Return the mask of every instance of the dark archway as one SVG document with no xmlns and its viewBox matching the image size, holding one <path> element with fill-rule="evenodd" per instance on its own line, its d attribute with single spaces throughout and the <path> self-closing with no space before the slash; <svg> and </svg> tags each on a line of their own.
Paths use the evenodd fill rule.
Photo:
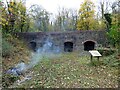
<svg viewBox="0 0 120 90">
<path fill-rule="evenodd" d="M 64 51 L 67 52 L 72 52 L 73 50 L 73 43 L 71 42 L 65 42 L 64 45 Z"/>
<path fill-rule="evenodd" d="M 36 42 L 30 42 L 30 48 L 35 51 L 36 51 L 36 46 L 37 46 Z"/>
<path fill-rule="evenodd" d="M 93 41 L 88 41 L 84 42 L 84 49 L 85 51 L 94 50 L 95 46 L 95 42 Z"/>
</svg>

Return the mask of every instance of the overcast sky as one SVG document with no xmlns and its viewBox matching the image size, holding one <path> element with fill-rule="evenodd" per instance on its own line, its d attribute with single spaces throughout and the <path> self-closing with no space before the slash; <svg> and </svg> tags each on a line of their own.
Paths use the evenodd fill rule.
<svg viewBox="0 0 120 90">
<path fill-rule="evenodd" d="M 36 4 L 40 5 L 49 12 L 52 13 L 53 13 L 53 15 L 57 14 L 59 6 L 60 7 L 63 8 L 61 7 L 68 8 L 72 8 L 78 10 L 79 10 L 80 6 L 80 4 L 85 0 L 25 0 L 26 2 L 26 6 L 28 10 L 30 6 L 34 4 Z M 105 1 L 103 0 L 91 0 L 95 5 L 96 7 L 98 3 L 98 2 L 103 1 Z M 116 0 L 105 0 L 106 1 L 112 2 Z M 7 1 L 6 0 L 3 0 L 3 1 Z M 11 0 L 7 0 L 8 1 L 9 1 Z M 97 6 L 96 9 L 97 11 Z M 18 1 L 20 0 L 16 0 Z M 12 0 L 13 1 L 15 0 Z"/>
<path fill-rule="evenodd" d="M 40 5 L 48 11 L 54 14 L 55 13 L 56 14 L 59 7 L 71 8 L 79 10 L 78 9 L 80 8 L 80 4 L 85 0 L 26 0 L 26 5 L 28 8 L 33 4 L 39 4 Z M 96 0 L 90 0 L 93 1 L 95 3 L 98 1 Z"/>
</svg>

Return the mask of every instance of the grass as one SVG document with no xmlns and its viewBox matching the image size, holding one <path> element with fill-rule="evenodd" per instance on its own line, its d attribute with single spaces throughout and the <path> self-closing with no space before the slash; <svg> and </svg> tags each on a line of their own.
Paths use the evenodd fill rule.
<svg viewBox="0 0 120 90">
<path fill-rule="evenodd" d="M 63 54 L 59 57 L 48 59 L 49 58 L 44 58 L 40 63 L 30 70 L 30 72 L 33 72 L 31 76 L 33 77 L 29 80 L 27 80 L 19 85 L 15 84 L 11 87 L 20 88 L 57 88 L 117 88 L 118 86 L 118 71 L 117 67 L 110 67 L 105 65 L 99 64 L 97 64 L 97 66 L 92 65 L 90 61 L 90 57 L 88 56 L 79 56 L 79 54 L 77 53 L 65 53 L 67 54 Z M 100 62 L 101 62 L 106 58 L 100 58 Z M 96 61 L 96 59 L 93 60 L 97 63 L 100 63 Z"/>
</svg>

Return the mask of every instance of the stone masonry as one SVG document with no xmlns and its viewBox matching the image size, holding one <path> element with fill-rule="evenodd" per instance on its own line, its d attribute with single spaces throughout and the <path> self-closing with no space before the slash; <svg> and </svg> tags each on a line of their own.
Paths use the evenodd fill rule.
<svg viewBox="0 0 120 90">
<path fill-rule="evenodd" d="M 17 33 L 17 36 L 22 39 L 26 42 L 27 42 L 28 46 L 29 46 L 33 49 L 36 49 L 43 46 L 45 42 L 46 39 L 49 38 L 50 38 L 51 42 L 55 45 L 53 46 L 59 46 L 62 52 L 63 51 L 78 51 L 85 50 L 85 46 L 86 48 L 90 48 L 91 45 L 93 45 L 92 49 L 94 49 L 100 45 L 105 46 L 107 45 L 107 41 L 106 32 L 105 30 L 99 31 L 92 31 L 88 30 L 90 31 L 77 31 L 61 32 L 31 32 L 21 33 Z M 87 41 L 88 43 L 88 44 L 86 43 Z M 31 45 L 32 43 L 32 47 Z M 68 49 L 65 49 L 66 48 Z"/>
</svg>

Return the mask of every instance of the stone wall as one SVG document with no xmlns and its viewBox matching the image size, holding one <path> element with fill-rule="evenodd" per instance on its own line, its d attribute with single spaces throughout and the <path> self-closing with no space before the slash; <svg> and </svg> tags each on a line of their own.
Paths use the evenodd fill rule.
<svg viewBox="0 0 120 90">
<path fill-rule="evenodd" d="M 36 43 L 36 47 L 34 48 L 38 48 L 43 46 L 45 42 L 46 39 L 49 38 L 50 38 L 51 42 L 56 46 L 59 46 L 62 52 L 63 50 L 64 52 L 65 42 L 69 42 L 73 43 L 73 51 L 79 51 L 84 50 L 84 43 L 87 41 L 91 41 L 95 43 L 95 47 L 96 47 L 100 44 L 104 46 L 106 46 L 107 42 L 106 33 L 106 31 L 102 30 L 104 31 L 73 31 L 69 32 L 71 31 L 67 32 L 33 32 L 33 33 L 31 32 L 27 33 L 29 32 L 25 33 L 17 33 L 17 36 L 22 39 L 26 42 L 27 42 L 30 47 L 30 42 L 34 42 Z"/>
</svg>

